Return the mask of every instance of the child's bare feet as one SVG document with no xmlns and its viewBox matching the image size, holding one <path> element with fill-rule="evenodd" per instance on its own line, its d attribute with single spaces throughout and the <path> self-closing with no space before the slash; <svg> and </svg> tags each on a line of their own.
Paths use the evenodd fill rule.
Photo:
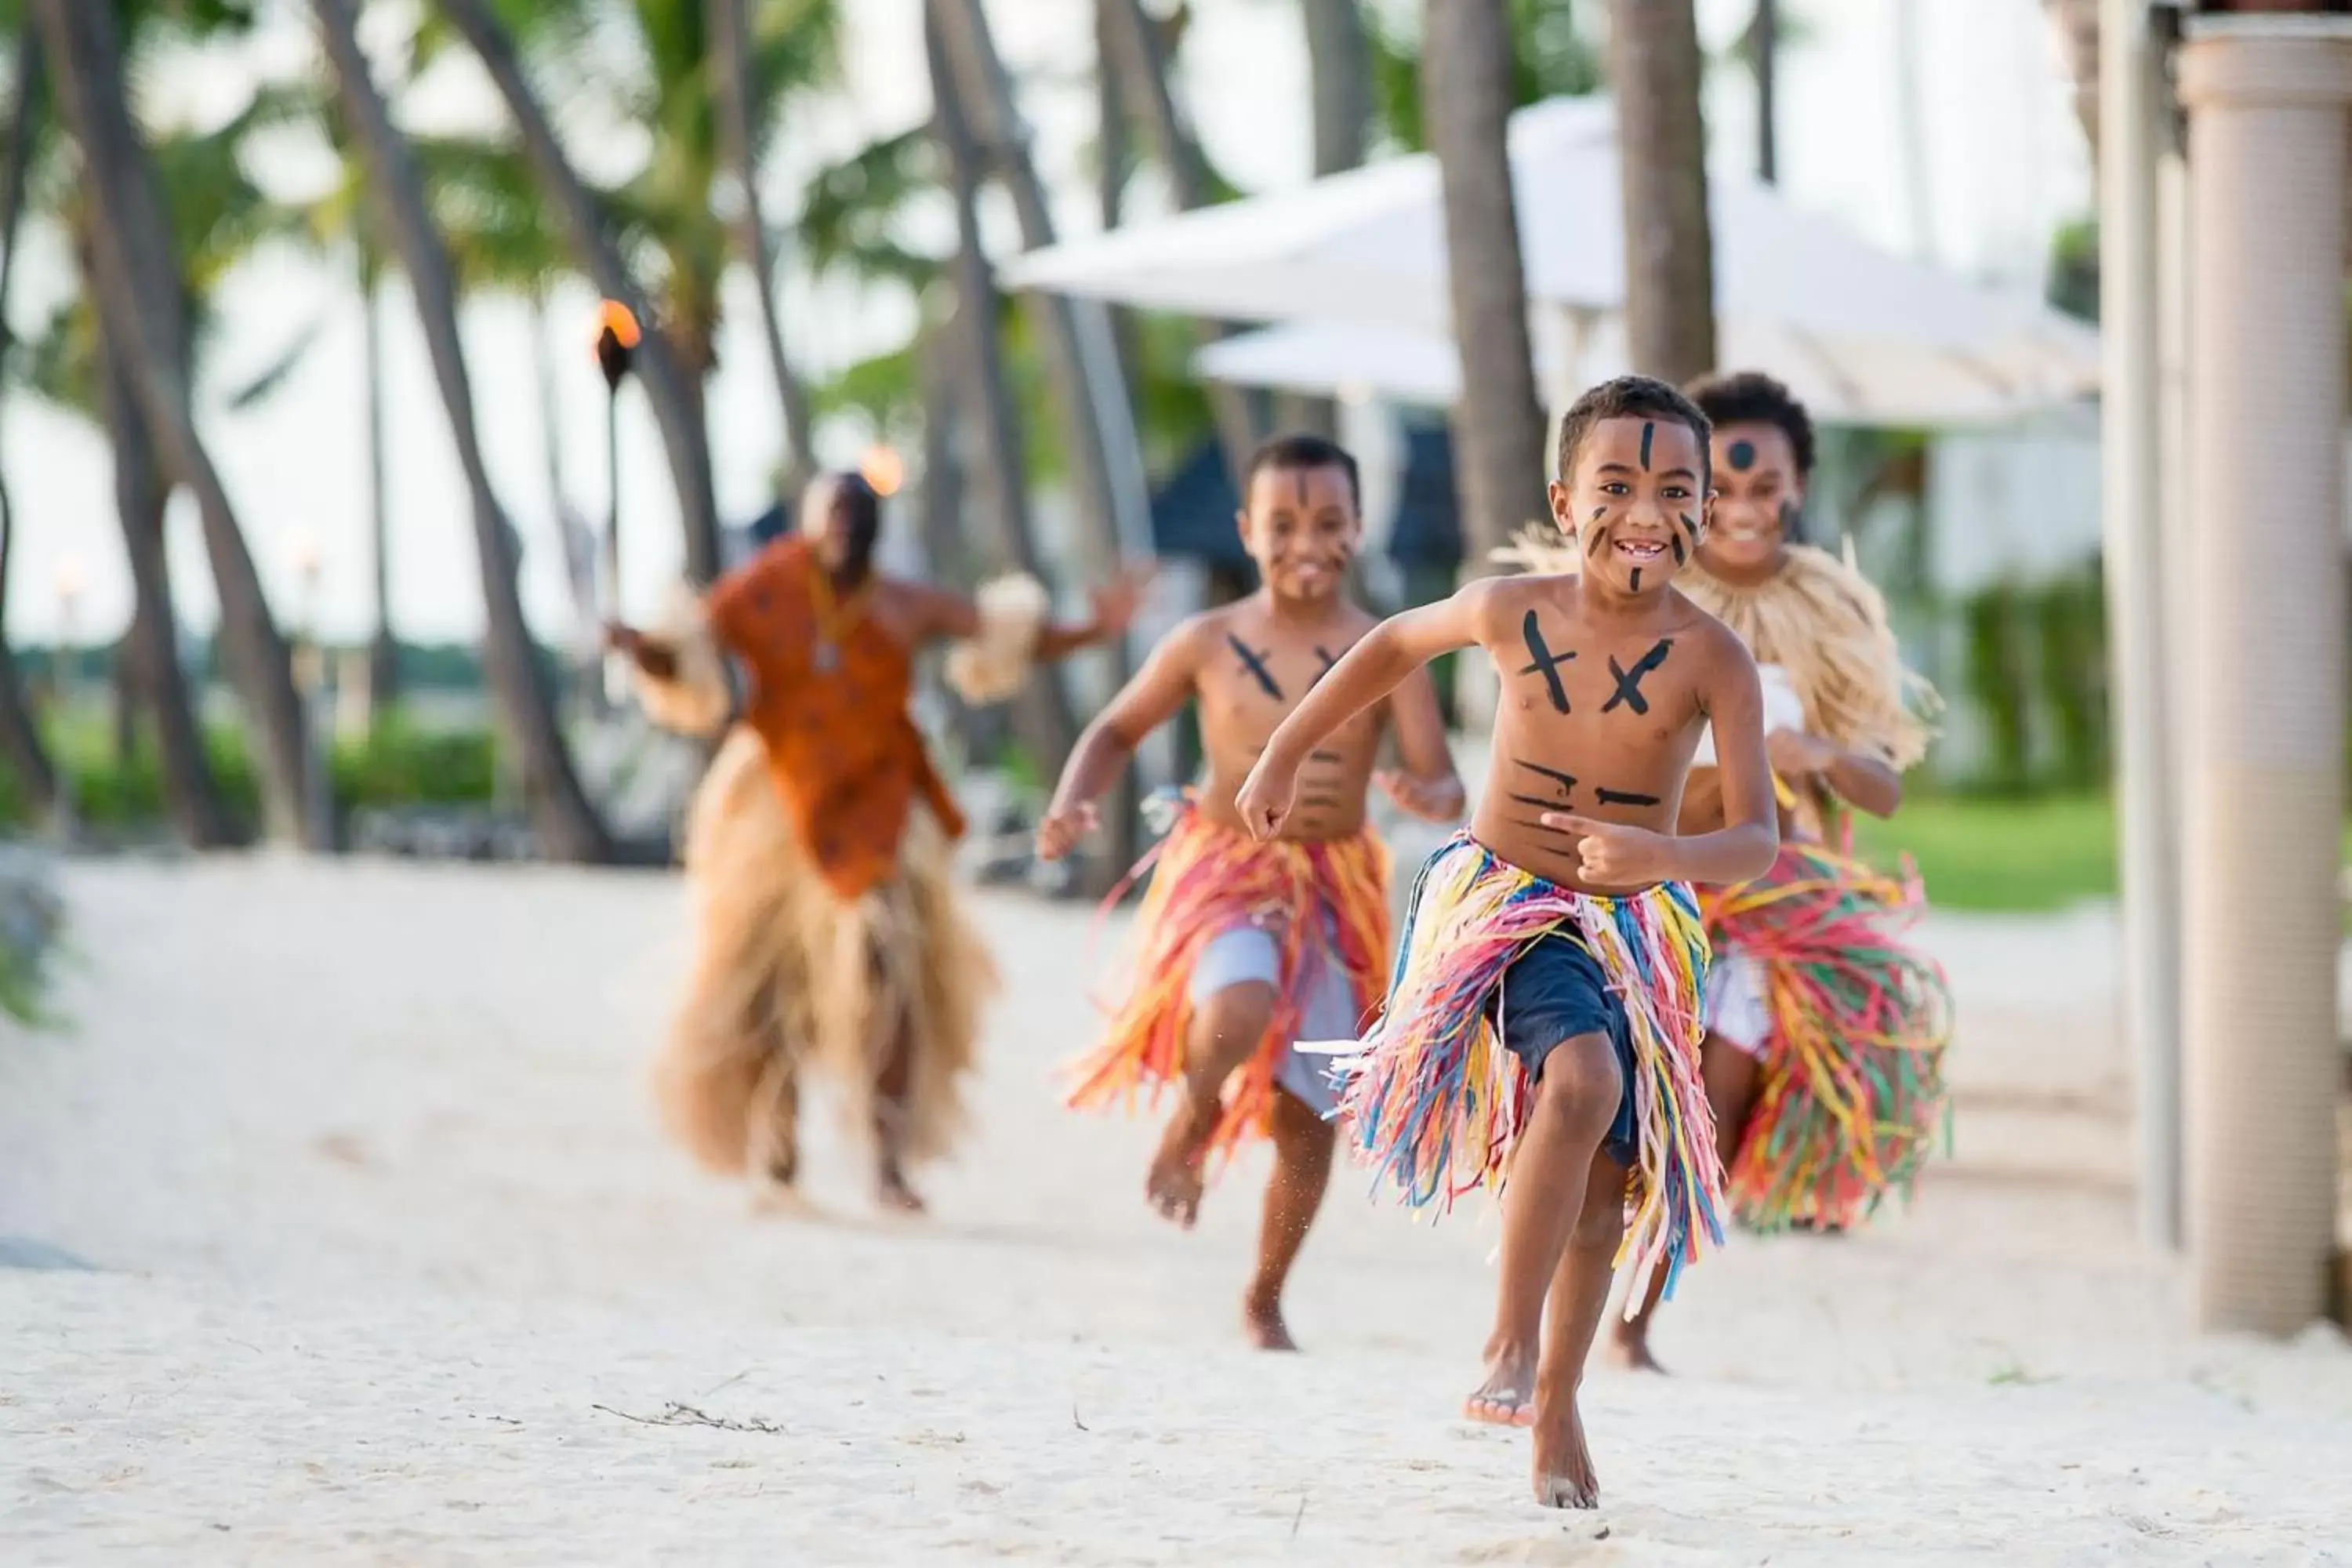
<svg viewBox="0 0 2352 1568">
<path fill-rule="evenodd" d="M 1244 1297 L 1243 1323 L 1253 1347 L 1264 1351 L 1296 1352 L 1298 1348 L 1289 1333 L 1281 1311 L 1278 1297 L 1267 1297 L 1254 1289 Z"/>
<path fill-rule="evenodd" d="M 1610 1344 L 1612 1359 L 1617 1364 L 1628 1370 L 1666 1375 L 1666 1370 L 1655 1358 L 1649 1346 L 1646 1325 L 1620 1322 L 1612 1332 Z"/>
<path fill-rule="evenodd" d="M 1156 1211 L 1188 1230 L 1195 1222 L 1204 1186 L 1204 1167 L 1207 1146 L 1222 1110 L 1214 1101 L 1203 1109 L 1187 1098 L 1171 1119 L 1147 1174 L 1147 1197 Z"/>
<path fill-rule="evenodd" d="M 1537 1352 L 1530 1346 L 1508 1346 L 1488 1350 L 1486 1380 L 1465 1401 L 1465 1418 L 1486 1424 L 1525 1427 L 1535 1421 L 1534 1382 L 1537 1364 Z"/>
<path fill-rule="evenodd" d="M 1563 1399 L 1538 1394 L 1533 1436 L 1533 1488 L 1536 1500 L 1541 1506 L 1564 1509 L 1595 1509 L 1599 1503 L 1598 1479 L 1589 1452 L 1575 1394 L 1571 1392 Z"/>
</svg>

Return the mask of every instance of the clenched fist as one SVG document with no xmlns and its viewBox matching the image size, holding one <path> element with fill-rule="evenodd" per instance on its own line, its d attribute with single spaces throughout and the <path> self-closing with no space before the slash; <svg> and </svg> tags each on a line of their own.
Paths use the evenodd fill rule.
<svg viewBox="0 0 2352 1568">
<path fill-rule="evenodd" d="M 1599 886 L 1625 888 L 1645 886 L 1672 879 L 1672 840 L 1666 836 L 1639 826 L 1602 822 L 1565 813 L 1545 812 L 1538 818 L 1545 826 L 1582 836 L 1577 848 L 1582 878 Z"/>
</svg>

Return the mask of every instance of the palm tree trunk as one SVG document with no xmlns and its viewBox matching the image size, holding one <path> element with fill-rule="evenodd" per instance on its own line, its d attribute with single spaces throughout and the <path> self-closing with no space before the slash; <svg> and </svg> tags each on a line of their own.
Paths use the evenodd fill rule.
<svg viewBox="0 0 2352 1568">
<path fill-rule="evenodd" d="M 363 374 L 368 450 L 369 521 L 374 619 L 366 671 L 366 700 L 372 723 L 398 701 L 397 638 L 392 623 L 385 421 L 380 288 L 382 269 L 374 237 L 366 232 L 363 215 L 358 246 L 359 271 L 357 281 L 363 315 Z"/>
<path fill-rule="evenodd" d="M 1509 43 L 1502 0 L 1425 0 L 1422 79 L 1429 141 L 1439 160 L 1445 216 L 1453 319 L 1462 368 L 1462 393 L 1454 425 L 1468 571 L 1489 571 L 1489 554 L 1520 527 L 1547 516 L 1543 489 L 1545 432 L 1528 327 L 1528 306 L 1506 135 L 1511 94 Z"/>
<path fill-rule="evenodd" d="M 557 721 L 553 692 L 529 632 L 520 599 L 515 535 L 492 489 L 478 437 L 458 326 L 455 276 L 446 247 L 432 227 L 421 177 L 373 79 L 356 37 L 357 0 L 313 0 L 347 121 L 366 161 L 372 196 L 409 280 L 454 440 L 468 486 L 485 601 L 487 671 L 507 737 L 520 760 L 527 811 L 549 858 L 585 862 L 610 858 L 610 836 L 580 784 Z"/>
<path fill-rule="evenodd" d="M 945 156 L 957 210 L 959 240 L 953 265 L 954 313 L 943 329 L 954 346 L 951 384 L 962 389 L 961 405 L 981 430 L 981 460 L 972 466 L 980 510 L 990 525 L 992 567 L 1045 577 L 1031 524 L 1024 443 L 1006 373 L 999 328 L 999 298 L 982 242 L 978 207 L 982 176 L 980 152 L 945 60 L 937 27 L 926 26 L 935 91 L 934 133 Z M 1057 667 L 1038 670 L 1013 703 L 1016 730 L 1044 772 L 1058 773 L 1076 739 L 1077 725 L 1062 670 Z"/>
<path fill-rule="evenodd" d="M 1779 0 L 1757 0 L 1749 32 L 1749 44 L 1757 96 L 1757 174 L 1761 184 L 1776 184 L 1778 176 L 1777 137 L 1777 69 L 1779 56 Z"/>
<path fill-rule="evenodd" d="M 321 848 L 319 816 L 305 809 L 310 774 L 306 716 L 293 680 L 289 650 L 274 620 L 231 501 L 194 424 L 185 300 L 160 182 L 129 111 L 114 7 L 72 0 L 34 0 L 59 100 L 82 151 L 85 177 L 91 188 L 93 270 L 102 308 L 121 331 L 117 345 L 142 413 L 169 473 L 195 495 L 220 609 L 220 627 L 228 666 L 257 733 L 265 813 L 271 836 Z"/>
<path fill-rule="evenodd" d="M 698 387 L 661 331 L 654 330 L 655 316 L 611 237 L 596 199 L 571 165 L 543 108 L 539 104 L 524 74 L 513 40 L 483 0 L 437 0 L 438 7 L 480 58 L 514 121 L 541 187 L 558 210 L 576 261 L 604 294 L 625 306 L 646 326 L 634 363 L 658 426 L 678 498 L 688 575 L 699 584 L 714 581 L 722 568 L 719 531 Z"/>
<path fill-rule="evenodd" d="M 19 29 L 16 53 L 18 92 L 11 111 L 5 169 L 0 169 L 0 389 L 6 385 L 5 366 L 14 342 L 7 316 L 19 247 L 32 138 L 41 116 L 46 75 L 40 55 L 39 36 L 28 19 Z M 38 732 L 12 647 L 0 626 L 0 755 L 5 757 L 36 812 L 47 816 L 58 803 L 58 776 Z M 0 468 L 0 616 L 5 616 L 9 564 L 15 535 L 13 504 L 4 468 Z"/>
<path fill-rule="evenodd" d="M 1050 296 L 1028 297 L 1056 394 L 1081 509 L 1096 526 L 1080 533 L 1091 570 L 1106 575 L 1127 559 L 1147 556 L 1150 549 L 1148 507 L 1131 408 L 1106 380 L 1111 348 L 1106 313 L 1098 305 Z M 1024 247 L 1035 249 L 1055 242 L 1048 195 L 1028 153 L 1028 139 L 980 0 L 930 0 L 926 12 L 937 26 L 946 71 L 935 74 L 934 88 L 950 79 L 987 168 L 1002 182 L 1013 202 Z"/>
<path fill-rule="evenodd" d="M 1616 99 L 1626 257 L 1626 313 L 1629 356 L 1635 371 L 1680 384 L 1716 368 L 1710 232 L 1699 94 L 1702 65 L 1692 0 L 1613 0 L 1609 61 Z"/>
<path fill-rule="evenodd" d="M 1374 109 L 1370 44 L 1359 0 L 1300 0 L 1309 64 L 1314 172 L 1319 177 L 1360 166 L 1366 157 Z M 1303 429 L 1335 437 L 1339 432 L 1338 408 L 1331 399 L 1285 395 L 1276 399 L 1276 421 L 1285 429 Z"/>
<path fill-rule="evenodd" d="M 1107 312 L 1098 304 L 1032 294 L 1027 299 L 1054 384 L 1082 515 L 1093 525 L 1078 531 L 1090 573 L 1104 579 L 1151 552 L 1149 505 L 1132 411 L 1118 375 L 1116 349 Z M 929 0 L 935 98 L 951 97 L 1013 201 L 1024 246 L 1034 248 L 1054 243 L 1054 226 L 1045 192 L 1029 154 L 1027 139 L 980 0 Z M 1105 814 L 1109 858 L 1093 885 L 1106 890 L 1118 870 L 1132 863 L 1141 845 L 1139 804 L 1131 768 Z M 1108 648 L 1114 679 L 1123 683 L 1131 667 L 1129 649 L 1118 642 Z"/>
<path fill-rule="evenodd" d="M 1180 206 L 1188 210 L 1211 204 L 1214 195 L 1206 161 L 1191 124 L 1174 97 L 1160 34 L 1136 0 L 1102 0 L 1109 19 L 1108 40 L 1117 46 L 1116 69 L 1124 81 L 1128 95 L 1142 106 L 1145 126 Z M 1230 384 L 1211 381 L 1204 386 L 1230 472 L 1238 483 L 1262 436 L 1247 393 Z M 1227 335 L 1222 324 L 1195 319 L 1192 326 L 1196 341 L 1206 346 Z M 1102 68 L 1114 68 L 1114 61 L 1105 61 Z"/>
<path fill-rule="evenodd" d="M 134 592 L 133 616 L 119 656 L 126 667 L 118 672 L 119 690 L 150 710 L 154 722 L 165 807 L 184 842 L 196 848 L 220 847 L 235 842 L 236 836 L 213 770 L 199 714 L 179 655 L 178 626 L 164 546 L 165 510 L 169 490 L 117 343 L 100 343 L 102 407 L 113 457 L 116 499 Z"/>
<path fill-rule="evenodd" d="M 746 0 L 706 0 L 721 136 L 727 158 L 743 192 L 734 229 L 742 261 L 751 273 L 760 298 L 765 347 L 784 420 L 788 499 L 814 472 L 812 405 L 807 389 L 786 355 L 776 291 L 778 267 L 760 198 L 758 148 L 753 144 L 749 74 L 751 52 Z"/>
</svg>

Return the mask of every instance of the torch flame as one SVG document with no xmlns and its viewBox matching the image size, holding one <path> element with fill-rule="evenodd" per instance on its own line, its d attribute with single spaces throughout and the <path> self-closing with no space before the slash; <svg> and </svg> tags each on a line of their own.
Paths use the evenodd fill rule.
<svg viewBox="0 0 2352 1568">
<path fill-rule="evenodd" d="M 877 445 L 869 448 L 860 461 L 859 471 L 878 497 L 894 495 L 902 486 L 905 479 L 905 463 L 898 453 L 887 445 Z"/>
<path fill-rule="evenodd" d="M 635 316 L 625 305 L 616 300 L 607 299 L 601 301 L 598 315 L 600 333 L 609 332 L 624 348 L 634 349 L 640 341 L 640 328 Z"/>
</svg>

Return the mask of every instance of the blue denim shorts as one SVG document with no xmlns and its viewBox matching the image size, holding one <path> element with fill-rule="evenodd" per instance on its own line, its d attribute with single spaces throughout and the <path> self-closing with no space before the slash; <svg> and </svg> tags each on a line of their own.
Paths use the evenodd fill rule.
<svg viewBox="0 0 2352 1568">
<path fill-rule="evenodd" d="M 1528 943 L 1512 961 L 1487 1003 L 1487 1016 L 1495 1023 L 1505 1047 L 1522 1063 L 1532 1081 L 1538 1082 L 1549 1054 L 1570 1038 L 1591 1034 L 1606 1035 L 1613 1048 L 1622 1078 L 1618 1109 L 1601 1146 L 1613 1161 L 1629 1167 L 1639 1156 L 1639 1136 L 1634 1095 L 1636 1074 L 1630 1020 L 1621 995 L 1611 987 L 1606 972 L 1579 934 L 1571 930 L 1552 931 Z"/>
</svg>

